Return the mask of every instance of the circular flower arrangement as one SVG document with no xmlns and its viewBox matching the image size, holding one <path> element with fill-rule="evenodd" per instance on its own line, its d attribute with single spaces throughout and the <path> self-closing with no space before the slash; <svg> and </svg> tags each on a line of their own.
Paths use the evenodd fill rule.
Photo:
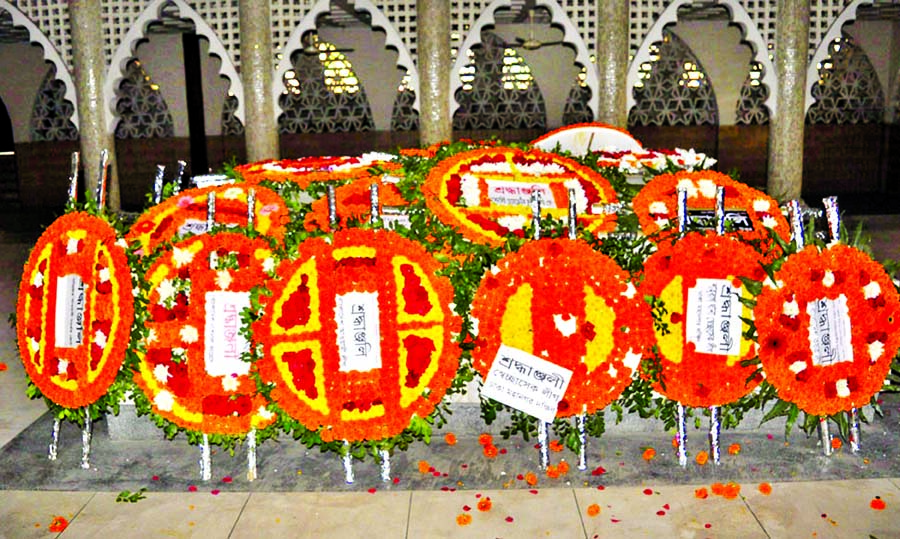
<svg viewBox="0 0 900 539">
<path fill-rule="evenodd" d="M 124 248 L 116 244 L 116 232 L 105 220 L 85 213 L 77 212 L 63 215 L 47 228 L 34 247 L 26 264 L 19 289 L 17 309 L 17 332 L 19 349 L 27 374 L 42 394 L 58 405 L 68 408 L 76 408 L 90 405 L 106 394 L 117 375 L 129 343 L 134 314 L 131 274 Z"/>
<path fill-rule="evenodd" d="M 499 147 L 466 151 L 443 160 L 430 171 L 422 187 L 428 207 L 440 221 L 460 228 L 463 235 L 473 241 L 498 246 L 503 244 L 505 234 L 512 233 L 522 236 L 524 227 L 532 220 L 531 195 L 533 191 L 539 192 L 543 215 L 566 220 L 568 213 L 568 189 L 575 189 L 578 224 L 591 233 L 598 234 L 613 231 L 616 223 L 616 213 L 606 211 L 605 206 L 616 202 L 616 194 L 608 181 L 595 171 L 576 162 L 556 155 L 535 150 L 528 152 L 512 148 Z"/>
<path fill-rule="evenodd" d="M 242 335 L 241 311 L 249 305 L 250 289 L 268 278 L 275 265 L 269 245 L 265 241 L 234 233 L 203 234 L 178 242 L 151 263 L 144 277 L 149 285 L 146 331 L 139 349 L 140 363 L 134 379 L 151 403 L 153 412 L 185 429 L 211 434 L 240 435 L 271 424 L 276 417 L 265 408 L 266 400 L 256 392 L 256 385 L 250 374 L 251 364 L 241 359 L 248 346 Z"/>
<path fill-rule="evenodd" d="M 248 183 L 254 184 L 264 181 L 277 182 L 293 182 L 303 190 L 313 182 L 334 181 L 343 181 L 369 177 L 371 168 L 376 167 L 386 170 L 399 170 L 400 164 L 393 162 L 396 156 L 392 154 L 373 152 L 354 157 L 346 156 L 307 157 L 299 159 L 269 160 L 237 166 L 233 169 Z"/>
<path fill-rule="evenodd" d="M 423 418 L 430 415 L 451 384 L 457 370 L 459 349 L 452 343 L 461 323 L 449 308 L 454 296 L 449 280 L 435 275 L 441 267 L 422 246 L 387 230 L 350 229 L 336 232 L 331 243 L 322 238 L 312 238 L 299 245 L 296 261 L 282 263 L 277 272 L 283 278 L 270 284 L 272 294 L 263 317 L 253 327 L 255 337 L 263 346 L 263 358 L 257 363 L 262 381 L 276 384 L 270 396 L 283 410 L 310 430 L 318 430 L 322 441 L 346 440 L 351 441 L 379 440 L 395 436 L 409 426 L 413 415 Z"/>
<path fill-rule="evenodd" d="M 675 243 L 662 242 L 645 263 L 640 291 L 642 296 L 653 296 L 659 299 L 665 311 L 657 310 L 655 329 L 659 359 L 658 372 L 645 371 L 644 375 L 654 378 L 655 389 L 667 397 L 688 406 L 703 407 L 724 405 L 735 401 L 748 394 L 761 380 L 754 365 L 742 367 L 740 362 L 756 357 L 756 345 L 743 336 L 748 327 L 740 318 L 750 319 L 752 312 L 739 301 L 750 296 L 739 278 L 761 281 L 765 276 L 758 254 L 752 248 L 733 237 L 696 233 L 686 235 Z"/>
<path fill-rule="evenodd" d="M 288 211 L 282 198 L 274 192 L 261 186 L 238 185 L 224 185 L 186 190 L 150 208 L 139 217 L 126 234 L 126 239 L 129 243 L 138 242 L 140 246 L 138 252 L 146 255 L 151 253 L 161 244 L 178 236 L 206 232 L 208 203 L 207 198 L 210 192 L 216 192 L 215 213 L 216 224 L 229 226 L 246 226 L 248 219 L 248 195 L 250 188 L 254 190 L 256 199 L 254 218 L 254 229 L 263 234 L 283 241 L 286 225 L 289 220 Z"/>
<path fill-rule="evenodd" d="M 716 192 L 718 185 L 725 188 L 726 221 L 734 224 L 734 233 L 744 241 L 767 242 L 771 230 L 786 241 L 790 241 L 790 227 L 781 212 L 776 201 L 764 193 L 732 179 L 726 175 L 712 171 L 682 172 L 672 174 L 662 174 L 649 181 L 633 199 L 632 204 L 644 234 L 658 240 L 670 237 L 677 233 L 677 188 L 684 187 L 687 191 L 687 205 L 689 213 L 704 211 L 710 224 L 709 228 L 713 228 L 713 213 L 715 209 Z"/>
<path fill-rule="evenodd" d="M 545 239 L 524 244 L 520 250 L 501 259 L 495 268 L 486 272 L 473 299 L 471 314 L 477 334 L 473 356 L 475 368 L 485 379 L 501 344 L 521 350 L 573 371 L 569 386 L 558 407 L 557 417 L 566 417 L 586 411 L 593 414 L 615 400 L 632 381 L 632 375 L 652 337 L 649 308 L 628 278 L 628 274 L 611 259 L 582 242 L 563 239 Z"/>
<path fill-rule="evenodd" d="M 385 221 L 392 219 L 403 220 L 404 216 L 401 210 L 410 204 L 404 198 L 395 183 L 385 181 L 383 176 L 369 176 L 355 180 L 349 184 L 335 188 L 336 210 L 341 227 L 346 227 L 349 221 L 368 222 L 371 214 L 371 185 L 378 185 L 378 197 L 379 213 Z M 304 227 L 309 231 L 322 230 L 331 232 L 327 197 L 322 197 L 312 203 L 310 210 L 305 216 Z"/>
<path fill-rule="evenodd" d="M 754 311 L 760 346 L 759 355 L 768 381 L 776 388 L 781 399 L 794 403 L 808 414 L 825 416 L 865 405 L 882 386 L 900 342 L 900 300 L 894 286 L 882 266 L 860 251 L 846 245 L 834 245 L 823 251 L 812 245 L 789 257 L 775 276 L 777 285 L 763 288 Z"/>
</svg>

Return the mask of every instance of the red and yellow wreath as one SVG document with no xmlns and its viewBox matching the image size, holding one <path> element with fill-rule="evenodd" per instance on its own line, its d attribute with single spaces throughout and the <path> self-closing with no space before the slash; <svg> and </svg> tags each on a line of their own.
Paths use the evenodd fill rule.
<svg viewBox="0 0 900 539">
<path fill-rule="evenodd" d="M 662 174 L 649 181 L 633 199 L 632 204 L 644 234 L 659 240 L 668 238 L 677 233 L 677 189 L 682 186 L 687 192 L 687 207 L 689 214 L 706 211 L 711 229 L 716 201 L 716 192 L 718 185 L 725 188 L 726 223 L 731 222 L 734 226 L 734 234 L 746 241 L 768 241 L 770 231 L 777 234 L 786 241 L 790 241 L 790 227 L 781 212 L 776 201 L 764 193 L 734 180 L 726 175 L 712 171 L 681 172 L 671 174 Z"/>
<path fill-rule="evenodd" d="M 658 306 L 655 329 L 659 358 L 658 372 L 644 374 L 660 377 L 655 380 L 655 389 L 667 397 L 688 406 L 703 407 L 724 405 L 735 401 L 747 394 L 761 381 L 761 376 L 755 376 L 756 366 L 741 367 L 741 361 L 752 359 L 756 354 L 755 343 L 743 335 L 750 327 L 740 318 L 749 319 L 753 312 L 739 301 L 751 296 L 739 278 L 761 281 L 765 276 L 758 252 L 731 236 L 719 236 L 694 232 L 686 235 L 675 243 L 661 242 L 657 250 L 645 262 L 640 289 L 640 295 L 657 297 L 665 310 L 660 311 Z"/>
<path fill-rule="evenodd" d="M 269 245 L 261 239 L 252 239 L 237 233 L 203 234 L 178 242 L 152 262 L 145 275 L 149 285 L 147 326 L 135 380 L 150 401 L 153 412 L 185 429 L 211 434 L 240 435 L 275 422 L 275 415 L 267 410 L 265 398 L 256 392 L 256 385 L 250 374 L 251 364 L 242 360 L 242 354 L 250 347 L 242 336 L 241 311 L 249 305 L 250 290 L 270 276 L 276 265 Z"/>
<path fill-rule="evenodd" d="M 616 215 L 605 206 L 617 202 L 616 194 L 608 181 L 595 171 L 574 161 L 557 155 L 536 150 L 526 151 L 504 147 L 487 149 L 477 149 L 456 154 L 442 161 L 430 171 L 422 187 L 429 208 L 439 220 L 447 224 L 460 227 L 462 234 L 470 240 L 497 246 L 502 245 L 505 234 L 523 235 L 523 230 L 532 220 L 531 195 L 536 191 L 541 199 L 542 215 L 565 220 L 568 214 L 568 190 L 574 188 L 578 223 L 592 234 L 608 233 L 615 228 Z"/>
<path fill-rule="evenodd" d="M 129 343 L 134 314 L 131 275 L 124 247 L 116 244 L 116 231 L 101 218 L 82 212 L 63 215 L 47 228 L 34 247 L 25 266 L 19 290 L 17 309 L 17 333 L 19 349 L 27 374 L 43 395 L 58 405 L 68 408 L 86 407 L 105 395 L 120 369 Z"/>
<path fill-rule="evenodd" d="M 254 218 L 254 228 L 262 234 L 282 241 L 289 218 L 287 208 L 282 198 L 273 191 L 263 187 L 237 184 L 191 189 L 179 193 L 145 211 L 133 224 L 126 235 L 126 239 L 129 243 L 140 242 L 139 253 L 150 254 L 162 243 L 169 241 L 177 236 L 206 232 L 208 204 L 207 197 L 210 192 L 216 192 L 215 219 L 217 224 L 228 226 L 248 226 L 248 196 L 250 188 L 254 190 L 256 199 Z"/>
<path fill-rule="evenodd" d="M 835 245 L 821 251 L 816 246 L 810 246 L 788 258 L 775 276 L 776 284 L 763 288 L 754 311 L 760 346 L 759 354 L 768 382 L 775 386 L 781 399 L 795 403 L 799 408 L 812 415 L 829 415 L 866 405 L 883 384 L 900 343 L 900 299 L 890 278 L 881 265 L 859 250 L 845 245 Z"/>
<path fill-rule="evenodd" d="M 264 181 L 277 182 L 291 182 L 296 184 L 304 190 L 314 182 L 332 182 L 358 179 L 368 177 L 373 166 L 386 170 L 399 170 L 401 164 L 394 162 L 396 155 L 384 153 L 372 152 L 357 156 L 328 156 L 306 157 L 298 159 L 269 160 L 237 166 L 233 169 L 248 183 L 255 184 Z"/>
<path fill-rule="evenodd" d="M 557 417 L 566 417 L 585 411 L 592 413 L 603 408 L 618 397 L 631 382 L 633 373 L 652 338 L 651 320 L 649 308 L 630 281 L 627 273 L 610 258 L 594 250 L 584 242 L 561 239 L 544 239 L 526 243 L 520 250 L 501 259 L 496 267 L 486 272 L 474 297 L 471 310 L 473 330 L 477 332 L 473 353 L 474 367 L 485 378 L 502 344 L 521 350 L 573 371 L 568 388 L 558 407 Z"/>
<path fill-rule="evenodd" d="M 386 222 L 393 219 L 409 222 L 402 210 L 410 204 L 402 195 L 395 182 L 385 181 L 383 176 L 368 176 L 339 187 L 335 189 L 336 212 L 341 226 L 346 227 L 349 221 L 368 222 L 371 214 L 371 185 L 378 185 L 378 201 L 379 213 Z M 331 231 L 329 216 L 328 201 L 325 196 L 312 203 L 310 210 L 305 217 L 304 226 L 306 230 L 311 231 L 320 230 Z"/>
<path fill-rule="evenodd" d="M 311 430 L 318 430 L 323 441 L 344 440 L 352 441 L 379 440 L 399 434 L 408 427 L 414 415 L 423 418 L 430 415 L 451 384 L 458 367 L 459 350 L 452 340 L 460 329 L 460 320 L 450 309 L 454 293 L 448 279 L 435 275 L 441 267 L 423 247 L 390 231 L 353 229 L 337 231 L 331 243 L 323 238 L 310 239 L 299 245 L 296 260 L 284 263 L 277 269 L 281 278 L 270 285 L 273 294 L 262 319 L 254 325 L 254 336 L 263 346 L 263 358 L 257 363 L 264 382 L 275 383 L 271 396 L 285 412 Z"/>
</svg>

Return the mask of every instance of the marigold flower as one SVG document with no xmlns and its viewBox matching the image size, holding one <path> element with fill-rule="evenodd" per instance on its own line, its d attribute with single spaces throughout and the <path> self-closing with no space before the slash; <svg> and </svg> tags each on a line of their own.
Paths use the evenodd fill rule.
<svg viewBox="0 0 900 539">
<path fill-rule="evenodd" d="M 0 362 L 0 372 L 6 371 L 8 368 L 8 367 L 4 362 Z"/>
<path fill-rule="evenodd" d="M 555 465 L 548 465 L 548 466 L 546 470 L 546 475 L 551 478 L 558 478 L 560 474 L 558 467 Z"/>
<path fill-rule="evenodd" d="M 732 482 L 728 482 L 724 487 L 723 491 L 722 496 L 727 499 L 733 499 L 737 498 L 740 493 L 741 488 L 739 484 Z"/>
<path fill-rule="evenodd" d="M 525 480 L 527 484 L 531 486 L 535 486 L 537 484 L 538 480 L 537 475 L 531 472 L 529 472 L 525 474 Z"/>
<path fill-rule="evenodd" d="M 711 486 L 711 490 L 714 495 L 722 495 L 724 491 L 725 487 L 722 483 L 713 483 Z"/>
<path fill-rule="evenodd" d="M 598 504 L 594 503 L 594 504 L 589 505 L 586 510 L 587 515 L 591 517 L 595 517 L 600 514 L 601 510 L 600 506 Z"/>
<path fill-rule="evenodd" d="M 695 489 L 694 496 L 699 499 L 704 499 L 708 498 L 709 494 L 708 490 L 704 487 L 700 487 L 702 488 Z"/>
<path fill-rule="evenodd" d="M 484 446 L 488 445 L 492 445 L 492 439 L 493 441 L 492 435 L 486 433 L 482 433 L 479 437 L 478 441 L 480 445 Z"/>
<path fill-rule="evenodd" d="M 424 460 L 420 460 L 418 463 L 418 469 L 420 473 L 425 474 L 429 472 L 430 468 L 430 466 L 428 462 Z"/>
<path fill-rule="evenodd" d="M 553 440 L 549 442 L 549 449 L 552 451 L 556 452 L 560 452 L 564 449 L 564 445 L 558 440 Z"/>
<path fill-rule="evenodd" d="M 477 505 L 477 509 L 482 512 L 486 512 L 491 510 L 492 506 L 492 502 L 490 497 L 483 497 L 478 501 Z"/>
<path fill-rule="evenodd" d="M 54 516 L 51 523 L 48 528 L 48 531 L 55 533 L 59 533 L 64 531 L 67 527 L 69 523 L 65 517 L 61 516 Z"/>
<path fill-rule="evenodd" d="M 886 505 L 884 501 L 879 497 L 881 496 L 877 496 L 870 501 L 870 507 L 874 510 L 880 511 L 885 509 Z"/>
<path fill-rule="evenodd" d="M 651 447 L 647 447 L 644 451 L 642 456 L 644 460 L 649 461 L 656 457 L 656 450 Z"/>
<path fill-rule="evenodd" d="M 561 476 L 567 474 L 570 468 L 568 463 L 565 461 L 561 461 L 557 467 L 558 470 Z"/>
<path fill-rule="evenodd" d="M 840 438 L 831 438 L 831 445 L 832 449 L 836 450 L 841 448 L 842 446 L 842 442 Z"/>
<path fill-rule="evenodd" d="M 483 451 L 484 455 L 488 458 L 495 458 L 498 454 L 498 450 L 496 446 L 491 444 L 483 446 Z"/>
<path fill-rule="evenodd" d="M 740 453 L 741 449 L 741 445 L 737 443 L 734 443 L 729 446 L 728 451 L 729 455 L 737 455 Z"/>
<path fill-rule="evenodd" d="M 705 451 L 701 451 L 699 452 L 698 452 L 695 458 L 697 464 L 702 466 L 706 464 L 708 461 L 708 457 L 709 459 L 708 453 Z"/>
<path fill-rule="evenodd" d="M 465 513 L 461 513 L 456 517 L 456 521 L 459 526 L 466 526 L 472 523 L 472 516 Z"/>
<path fill-rule="evenodd" d="M 457 439 L 454 433 L 450 432 L 450 433 L 445 434 L 444 439 L 447 444 L 451 446 L 455 445 L 457 443 Z"/>
<path fill-rule="evenodd" d="M 772 491 L 772 487 L 769 483 L 765 482 L 759 484 L 758 489 L 760 493 L 766 496 L 770 495 Z"/>
</svg>

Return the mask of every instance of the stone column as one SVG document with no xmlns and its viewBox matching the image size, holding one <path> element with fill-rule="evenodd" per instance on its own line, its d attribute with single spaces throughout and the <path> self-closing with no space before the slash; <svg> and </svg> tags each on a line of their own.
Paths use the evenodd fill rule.
<svg viewBox="0 0 900 539">
<path fill-rule="evenodd" d="M 450 100 L 449 75 L 452 68 L 452 61 L 450 49 L 450 0 L 417 0 L 417 45 L 419 76 L 419 121 L 420 145 L 425 146 L 445 140 L 452 140 L 452 121 L 450 115 Z"/>
<path fill-rule="evenodd" d="M 240 68 L 245 100 L 245 139 L 248 162 L 279 158 L 279 138 L 275 119 L 272 83 L 274 68 L 274 58 L 271 35 L 270 14 L 270 0 L 240 0 L 239 7 L 241 42 L 241 64 Z"/>
<path fill-rule="evenodd" d="M 809 10 L 810 0 L 778 0 L 777 7 L 778 20 L 777 24 L 774 62 L 778 84 L 775 99 L 777 110 L 770 120 L 768 154 L 768 194 L 780 202 L 801 198 L 804 140 L 806 71 L 808 63 Z"/>
<path fill-rule="evenodd" d="M 629 59 L 629 11 L 628 2 L 620 0 L 597 0 L 597 33 L 596 60 L 599 82 L 598 88 L 599 98 L 597 121 L 622 128 L 627 128 L 627 90 L 627 75 Z"/>
<path fill-rule="evenodd" d="M 107 132 L 106 119 L 107 110 L 103 98 L 103 83 L 107 68 L 104 56 L 104 40 L 101 23 L 101 0 L 74 0 L 69 3 L 69 12 L 72 36 L 74 76 L 78 110 L 81 159 L 84 168 L 85 188 L 92 196 L 96 194 L 102 150 L 107 149 L 110 155 L 108 174 L 107 207 L 112 210 L 120 210 L 120 195 L 115 154 L 115 139 L 113 133 Z"/>
</svg>

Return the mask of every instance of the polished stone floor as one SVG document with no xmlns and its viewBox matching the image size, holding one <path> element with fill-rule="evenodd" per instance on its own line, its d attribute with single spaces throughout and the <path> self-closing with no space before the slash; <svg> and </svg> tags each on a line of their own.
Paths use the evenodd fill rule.
<svg viewBox="0 0 900 539">
<path fill-rule="evenodd" d="M 106 421 L 96 423 L 90 469 L 81 469 L 81 433 L 71 425 L 62 429 L 58 461 L 46 459 L 51 423 L 43 403 L 26 399 L 23 369 L 16 356 L 13 329 L 0 323 L 0 405 L 0 537 L 289 537 L 478 538 L 723 537 L 900 538 L 900 402 L 885 395 L 884 416 L 863 427 L 862 450 L 854 455 L 845 446 L 826 458 L 814 440 L 796 432 L 786 439 L 782 429 L 770 426 L 723 433 L 722 445 L 741 444 L 739 455 L 723 454 L 721 465 L 689 463 L 684 469 L 677 464 L 668 433 L 659 426 L 643 430 L 609 424 L 606 436 L 589 444 L 587 471 L 576 469 L 577 456 L 567 452 L 551 453 L 551 462 L 569 462 L 569 473 L 553 479 L 538 470 L 538 453 L 530 443 L 494 437 L 501 454 L 491 460 L 484 456 L 474 436 L 463 436 L 451 447 L 438 432 L 430 447 L 418 445 L 393 457 L 389 482 L 381 482 L 378 464 L 370 460 L 354 465 L 355 483 L 347 485 L 340 461 L 331 456 L 303 449 L 289 439 L 262 444 L 258 451 L 259 479 L 247 481 L 244 451 L 213 453 L 212 481 L 200 481 L 197 450 L 180 437 L 168 442 L 153 436 L 129 440 L 109 436 Z M 14 310 L 16 286 L 31 238 L 27 233 L 0 232 L 0 317 Z M 877 257 L 900 258 L 900 218 L 868 217 Z M 705 432 L 692 429 L 688 437 L 691 450 L 705 449 Z M 116 501 L 122 491 L 141 492 L 145 497 L 133 503 Z M 641 458 L 647 446 L 658 452 L 651 461 Z M 68 524 L 61 532 L 51 525 L 58 516 Z M 527 473 L 537 474 L 535 486 L 524 481 Z"/>
</svg>

